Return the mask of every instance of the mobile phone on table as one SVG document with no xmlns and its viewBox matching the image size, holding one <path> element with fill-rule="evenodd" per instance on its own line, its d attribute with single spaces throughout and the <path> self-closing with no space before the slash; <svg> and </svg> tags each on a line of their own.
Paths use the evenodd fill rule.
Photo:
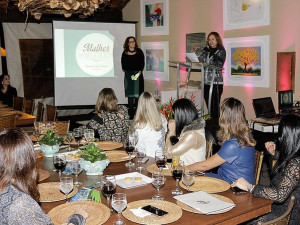
<svg viewBox="0 0 300 225">
<path fill-rule="evenodd" d="M 169 213 L 161 209 L 155 207 L 151 205 L 147 205 L 143 207 L 142 208 L 142 209 L 151 213 L 157 216 L 161 217 Z"/>
<path fill-rule="evenodd" d="M 141 163 L 145 163 L 150 159 L 148 157 L 144 157 L 141 161 Z"/>
<path fill-rule="evenodd" d="M 234 194 L 243 194 L 248 192 L 246 191 L 245 191 L 237 187 L 231 187 L 231 191 L 232 190 Z"/>
<path fill-rule="evenodd" d="M 96 182 L 96 183 L 91 184 L 83 187 L 83 189 L 87 189 L 91 190 L 97 188 L 101 186 L 101 183 L 100 182 Z"/>
</svg>

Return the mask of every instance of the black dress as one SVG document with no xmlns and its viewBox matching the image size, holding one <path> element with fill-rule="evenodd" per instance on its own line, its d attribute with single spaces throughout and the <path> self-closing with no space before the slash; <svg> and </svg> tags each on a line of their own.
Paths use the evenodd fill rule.
<svg viewBox="0 0 300 225">
<path fill-rule="evenodd" d="M 0 101 L 2 101 L 4 105 L 5 104 L 12 107 L 13 105 L 13 97 L 16 96 L 17 96 L 17 92 L 16 88 L 13 87 L 9 85 L 8 88 L 7 92 L 5 93 L 2 92 L 2 90 L 0 90 Z"/>
</svg>

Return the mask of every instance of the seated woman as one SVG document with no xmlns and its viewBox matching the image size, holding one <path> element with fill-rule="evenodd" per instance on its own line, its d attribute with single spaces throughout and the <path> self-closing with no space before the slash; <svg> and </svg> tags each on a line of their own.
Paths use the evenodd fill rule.
<svg viewBox="0 0 300 225">
<path fill-rule="evenodd" d="M 169 131 L 166 138 L 165 151 L 166 154 L 169 159 L 175 156 L 180 156 L 180 160 L 184 161 L 185 165 L 188 165 L 205 160 L 206 151 L 205 150 L 206 146 L 204 125 L 204 121 L 198 117 L 198 112 L 193 102 L 188 99 L 178 99 L 172 106 L 174 112 L 175 120 L 170 120 L 168 124 Z"/>
<path fill-rule="evenodd" d="M 287 115 L 282 118 L 279 125 L 278 134 L 278 141 L 276 153 L 278 153 L 279 157 L 271 173 L 271 184 L 269 187 L 261 185 L 251 185 L 249 182 L 242 178 L 237 179 L 231 186 L 236 186 L 246 191 L 251 192 L 254 196 L 268 199 L 273 201 L 271 212 L 251 222 L 250 224 L 257 224 L 258 221 L 265 222 L 274 219 L 282 215 L 287 209 L 291 196 L 295 196 L 296 200 L 290 219 L 289 224 L 299 224 L 300 218 L 300 206 L 299 202 L 300 198 L 300 117 L 295 115 Z M 266 143 L 266 147 L 270 154 L 275 156 L 275 148 L 274 143 Z"/>
<path fill-rule="evenodd" d="M 112 141 L 117 142 L 124 143 L 126 139 L 129 125 L 129 120 L 128 111 L 127 107 L 122 105 L 118 106 L 118 100 L 112 88 L 103 88 L 99 93 L 97 102 L 95 108 L 96 113 L 95 114 L 87 125 L 87 127 L 95 130 L 95 133 L 98 133 L 101 141 Z"/>
<path fill-rule="evenodd" d="M 0 90 L 1 88 L 0 95 L 0 101 L 3 101 L 3 104 L 5 104 L 12 107 L 13 105 L 13 97 L 16 96 L 17 96 L 17 92 L 16 88 L 12 87 L 10 84 L 10 76 L 7 74 L 2 74 L 0 77 Z"/>
<path fill-rule="evenodd" d="M 138 138 L 138 143 L 136 144 L 137 150 L 140 146 L 144 148 L 147 156 L 155 157 L 155 151 L 164 149 L 165 136 L 167 129 L 167 122 L 164 116 L 159 112 L 157 108 L 156 101 L 152 95 L 148 92 L 143 92 L 139 98 L 137 111 L 133 123 L 133 130 L 137 132 Z"/>
<path fill-rule="evenodd" d="M 44 213 L 38 203 L 40 195 L 37 185 L 37 179 L 36 158 L 32 141 L 26 133 L 20 129 L 6 129 L 0 133 L 0 212 L 0 218 L 1 224 L 15 225 L 20 224 L 20 225 L 41 224 L 52 224 L 48 215 Z M 66 222 L 68 224 L 80 225 L 85 223 L 85 221 L 88 216 L 87 212 L 81 209 L 76 209 L 75 214 L 69 217 Z"/>
<path fill-rule="evenodd" d="M 214 168 L 220 166 L 218 170 L 218 174 L 206 173 L 205 175 L 221 179 L 226 181 L 231 184 L 239 177 L 244 177 L 249 183 L 254 184 L 254 167 L 255 157 L 254 152 L 255 140 L 251 136 L 249 127 L 245 117 L 245 110 L 243 104 L 238 100 L 234 98 L 227 98 L 221 103 L 220 110 L 220 116 L 219 120 L 220 130 L 216 133 L 219 140 L 219 144 L 222 145 L 221 149 L 211 157 L 204 161 L 189 166 L 187 169 L 194 171 L 206 171 Z"/>
</svg>

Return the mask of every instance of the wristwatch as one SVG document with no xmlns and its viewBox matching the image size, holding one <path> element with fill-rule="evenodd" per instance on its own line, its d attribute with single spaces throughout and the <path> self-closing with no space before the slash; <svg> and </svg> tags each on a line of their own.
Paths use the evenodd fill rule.
<svg viewBox="0 0 300 225">
<path fill-rule="evenodd" d="M 253 189 L 254 189 L 255 185 L 249 183 L 247 187 L 248 190 L 251 194 Z"/>
</svg>

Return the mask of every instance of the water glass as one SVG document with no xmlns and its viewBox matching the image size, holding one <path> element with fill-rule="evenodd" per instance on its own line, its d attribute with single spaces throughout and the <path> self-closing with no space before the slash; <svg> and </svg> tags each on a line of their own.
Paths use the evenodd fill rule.
<svg viewBox="0 0 300 225">
<path fill-rule="evenodd" d="M 67 135 L 66 133 L 64 139 L 67 143 L 68 141 L 68 149 L 66 150 L 71 151 L 72 149 L 70 146 L 72 139 L 73 141 L 73 136 L 72 132 L 68 132 Z"/>
<path fill-rule="evenodd" d="M 141 171 L 140 172 L 140 174 L 142 170 L 145 170 L 143 166 L 141 166 L 142 160 L 146 155 L 146 151 L 144 147 L 138 147 L 140 148 L 136 148 L 135 154 L 137 158 L 138 166 L 136 169 L 137 170 Z"/>
<path fill-rule="evenodd" d="M 61 177 L 60 180 L 60 188 L 61 192 L 63 192 L 66 196 L 66 203 L 68 203 L 68 195 L 73 189 L 73 178 L 69 177 Z"/>
<path fill-rule="evenodd" d="M 121 220 L 121 215 L 122 211 L 126 208 L 127 204 L 126 194 L 122 193 L 116 193 L 112 195 L 112 207 L 117 211 L 118 215 L 118 221 L 114 222 L 113 224 L 117 225 L 121 225 L 125 224 L 125 222 Z"/>
<path fill-rule="evenodd" d="M 75 180 L 74 185 L 76 186 L 80 186 L 82 183 L 78 181 L 78 177 L 79 173 L 83 170 L 82 169 L 81 165 L 78 160 L 73 160 L 75 161 L 71 161 L 71 170 L 73 174 L 74 172 L 75 176 Z"/>
<path fill-rule="evenodd" d="M 192 186 L 193 185 L 195 180 L 194 175 L 195 177 L 194 172 L 190 171 L 187 171 L 183 173 L 182 178 L 182 182 L 187 186 L 187 190 L 189 193 L 190 189 L 189 191 L 190 186 Z"/>
<path fill-rule="evenodd" d="M 89 143 L 94 141 L 94 130 L 92 129 L 86 129 L 85 128 L 84 133 L 85 140 Z"/>
<path fill-rule="evenodd" d="M 153 173 L 152 176 L 152 183 L 155 188 L 156 188 L 157 192 L 157 194 L 151 198 L 154 200 L 162 200 L 165 198 L 159 194 L 159 192 L 160 188 L 164 185 L 165 181 L 164 175 L 160 173 Z"/>
</svg>

